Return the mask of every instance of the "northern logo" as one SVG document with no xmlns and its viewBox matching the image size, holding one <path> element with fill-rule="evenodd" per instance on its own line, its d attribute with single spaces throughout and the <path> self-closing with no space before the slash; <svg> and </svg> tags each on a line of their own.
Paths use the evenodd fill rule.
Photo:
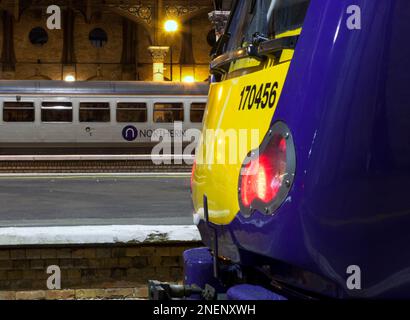
<svg viewBox="0 0 410 320">
<path fill-rule="evenodd" d="M 134 141 L 137 139 L 138 135 L 138 131 L 136 127 L 131 125 L 130 126 L 126 126 L 122 131 L 122 135 L 124 139 L 130 142 Z"/>
</svg>

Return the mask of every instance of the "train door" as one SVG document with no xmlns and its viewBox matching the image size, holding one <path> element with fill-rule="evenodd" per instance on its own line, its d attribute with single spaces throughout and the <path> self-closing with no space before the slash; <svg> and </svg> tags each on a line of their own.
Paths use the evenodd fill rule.
<svg viewBox="0 0 410 320">
<path fill-rule="evenodd" d="M 52 97 L 48 98 L 42 98 L 38 99 L 37 113 L 38 117 L 38 143 L 74 143 L 75 135 L 73 128 L 74 114 L 73 103 L 70 98 L 60 97 Z"/>
<path fill-rule="evenodd" d="M 15 96 L 11 97 L 6 96 L 0 102 L 2 111 L 0 117 L 1 117 L 0 130 L 0 141 L 3 145 L 5 144 L 9 145 L 27 143 L 34 143 L 38 141 L 39 123 L 36 110 L 38 102 L 36 98 L 30 97 L 22 97 L 17 100 Z"/>
<path fill-rule="evenodd" d="M 75 125 L 75 134 L 77 143 L 81 144 L 98 143 L 96 144 L 104 143 L 108 143 L 112 142 L 113 133 L 112 135 L 113 115 L 114 117 L 112 104 L 113 99 L 109 97 L 101 97 L 97 96 L 95 97 L 78 97 L 73 100 L 75 104 L 75 114 L 76 118 Z"/>
<path fill-rule="evenodd" d="M 152 103 L 148 97 L 128 97 L 115 100 L 114 113 L 115 121 L 113 133 L 113 142 L 120 143 L 125 143 L 133 145 L 139 144 L 137 146 L 150 144 L 153 130 L 152 125 Z"/>
<path fill-rule="evenodd" d="M 185 104 L 186 96 L 171 96 L 169 97 L 160 97 L 153 99 L 152 110 L 152 121 L 154 132 L 152 138 L 153 143 L 161 141 L 170 142 L 173 146 L 175 141 L 176 142 L 182 141 L 184 132 L 185 132 L 184 128 L 186 121 Z M 176 150 L 177 153 L 181 153 L 183 150 Z"/>
</svg>

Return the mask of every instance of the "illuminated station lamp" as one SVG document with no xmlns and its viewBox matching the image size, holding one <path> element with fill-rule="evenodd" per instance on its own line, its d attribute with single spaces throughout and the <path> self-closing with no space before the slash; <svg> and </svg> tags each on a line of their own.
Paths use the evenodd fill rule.
<svg viewBox="0 0 410 320">
<path fill-rule="evenodd" d="M 183 78 L 183 82 L 188 83 L 193 83 L 195 82 L 195 78 L 192 76 L 186 76 Z"/>
<path fill-rule="evenodd" d="M 69 74 L 65 76 L 64 81 L 68 82 L 72 82 L 76 81 L 75 76 L 71 74 Z"/>
<path fill-rule="evenodd" d="M 174 32 L 178 31 L 178 25 L 177 21 L 173 20 L 167 20 L 164 25 L 164 28 L 166 32 Z"/>
</svg>

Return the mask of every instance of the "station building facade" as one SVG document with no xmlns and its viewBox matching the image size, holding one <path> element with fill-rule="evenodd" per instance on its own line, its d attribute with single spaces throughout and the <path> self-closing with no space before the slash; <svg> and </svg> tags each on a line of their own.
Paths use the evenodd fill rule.
<svg viewBox="0 0 410 320">
<path fill-rule="evenodd" d="M 210 52 L 215 39 L 215 32 L 209 13 L 213 11 L 217 2 L 209 0 L 152 0 L 146 1 L 130 0 L 126 1 L 116 0 L 74 0 L 70 1 L 54 0 L 5 0 L 0 2 L 0 40 L 1 58 L 0 79 L 36 79 L 63 80 L 69 78 L 82 81 L 91 80 L 117 81 L 122 80 L 167 80 L 180 81 L 187 78 L 203 81 L 207 79 L 209 70 Z M 57 5 L 61 10 L 61 29 L 50 30 L 47 26 L 47 8 L 51 5 Z M 170 18 L 178 23 L 178 30 L 174 32 L 165 32 L 164 23 Z"/>
</svg>

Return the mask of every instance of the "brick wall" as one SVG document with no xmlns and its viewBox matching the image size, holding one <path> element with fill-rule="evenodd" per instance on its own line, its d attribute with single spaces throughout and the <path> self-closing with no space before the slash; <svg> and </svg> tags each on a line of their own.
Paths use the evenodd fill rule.
<svg viewBox="0 0 410 320">
<path fill-rule="evenodd" d="M 183 269 L 182 252 L 187 249 L 202 246 L 198 241 L 188 243 L 148 244 L 140 245 L 136 244 L 100 246 L 83 246 L 6 248 L 0 248 L 0 291 L 47 290 L 46 280 L 50 275 L 45 272 L 49 265 L 58 265 L 61 270 L 61 286 L 63 290 L 82 289 L 133 288 L 145 286 L 148 280 L 153 279 L 163 281 L 178 282 L 182 281 Z"/>
<path fill-rule="evenodd" d="M 98 15 L 94 15 L 90 22 L 86 22 L 83 15 L 77 10 L 75 14 L 74 37 L 74 49 L 76 60 L 77 80 L 86 80 L 97 76 L 97 65 L 100 70 L 98 80 L 129 80 L 127 74 L 123 74 L 121 62 L 122 48 L 122 17 L 109 12 L 102 12 Z M 63 30 L 48 30 L 46 24 L 47 14 L 42 11 L 30 9 L 24 11 L 19 21 L 14 20 L 14 47 L 16 58 L 16 71 L 12 74 L 0 73 L 0 79 L 37 79 L 41 76 L 56 80 L 62 80 L 62 66 L 61 62 L 63 43 Z M 186 66 L 180 70 L 179 59 L 181 48 L 181 34 L 176 35 L 172 42 L 174 54 L 174 79 L 179 80 L 180 76 L 194 73 L 197 80 L 206 80 L 209 72 L 209 53 L 211 48 L 207 43 L 207 33 L 212 27 L 206 13 L 193 18 L 193 47 L 196 66 Z M 139 26 L 137 33 L 137 69 L 139 80 L 152 80 L 152 59 L 148 49 L 151 44 L 145 30 Z M 96 27 L 103 28 L 106 32 L 109 39 L 103 48 L 96 48 L 89 42 L 89 32 Z M 36 27 L 42 27 L 48 32 L 48 42 L 42 46 L 34 46 L 29 39 L 29 32 Z M 170 77 L 169 56 L 165 58 L 166 67 L 165 76 Z M 0 51 L 2 43 L 2 24 L 0 20 Z M 172 44 L 167 41 L 164 45 Z"/>
</svg>

